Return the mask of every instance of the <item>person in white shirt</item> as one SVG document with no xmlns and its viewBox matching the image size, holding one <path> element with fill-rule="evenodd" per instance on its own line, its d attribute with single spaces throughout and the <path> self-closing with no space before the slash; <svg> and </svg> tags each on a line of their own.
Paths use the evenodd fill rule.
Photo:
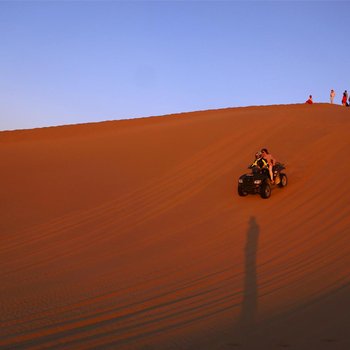
<svg viewBox="0 0 350 350">
<path fill-rule="evenodd" d="M 271 183 L 274 183 L 273 174 L 273 167 L 276 163 L 276 161 L 274 157 L 270 154 L 266 148 L 262 148 L 264 149 L 261 149 L 261 153 L 264 160 L 265 159 L 267 161 Z"/>
</svg>

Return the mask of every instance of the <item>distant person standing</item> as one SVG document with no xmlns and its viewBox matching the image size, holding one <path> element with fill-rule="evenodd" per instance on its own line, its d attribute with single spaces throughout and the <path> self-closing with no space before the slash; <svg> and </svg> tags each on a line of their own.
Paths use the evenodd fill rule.
<svg viewBox="0 0 350 350">
<path fill-rule="evenodd" d="M 333 104 L 334 103 L 335 91 L 332 89 L 330 93 L 330 103 Z"/>
<path fill-rule="evenodd" d="M 345 106 L 347 105 L 347 97 L 348 99 L 347 95 L 347 91 L 345 90 L 343 94 L 342 101 L 342 105 Z"/>
<path fill-rule="evenodd" d="M 308 104 L 313 104 L 313 100 L 312 95 L 309 95 L 309 99 L 304 103 Z"/>
</svg>

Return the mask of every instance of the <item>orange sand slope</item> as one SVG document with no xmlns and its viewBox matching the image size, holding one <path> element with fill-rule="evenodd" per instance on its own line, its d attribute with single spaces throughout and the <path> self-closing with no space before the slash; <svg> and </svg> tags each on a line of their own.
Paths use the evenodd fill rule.
<svg viewBox="0 0 350 350">
<path fill-rule="evenodd" d="M 326 104 L 238 108 L 197 112 L 141 119 L 0 133 L 1 231 L 0 262 L 0 349 L 277 349 L 283 347 L 298 349 L 350 349 L 350 180 L 349 143 L 350 109 Z M 255 153 L 260 147 L 267 147 L 277 159 L 286 164 L 289 183 L 285 189 L 275 189 L 268 201 L 256 196 L 238 197 L 237 178 L 245 172 Z"/>
</svg>

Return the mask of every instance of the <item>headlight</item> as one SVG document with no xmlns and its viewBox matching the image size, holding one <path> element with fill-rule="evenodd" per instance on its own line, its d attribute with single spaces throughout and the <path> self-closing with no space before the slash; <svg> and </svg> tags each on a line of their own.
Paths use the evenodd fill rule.
<svg viewBox="0 0 350 350">
<path fill-rule="evenodd" d="M 254 184 L 259 185 L 261 184 L 262 180 L 254 180 Z"/>
<path fill-rule="evenodd" d="M 241 185 L 243 183 L 243 179 L 239 179 L 238 181 Z"/>
</svg>

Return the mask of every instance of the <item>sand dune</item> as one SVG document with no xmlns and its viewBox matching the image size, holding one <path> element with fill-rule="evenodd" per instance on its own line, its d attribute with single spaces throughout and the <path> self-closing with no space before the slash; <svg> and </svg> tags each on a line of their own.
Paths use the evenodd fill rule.
<svg viewBox="0 0 350 350">
<path fill-rule="evenodd" d="M 339 106 L 316 104 L 239 108 L 197 112 L 132 120 L 7 132 L 0 132 L 1 221 L 0 272 L 0 349 L 280 349 L 350 349 L 350 180 L 349 146 L 350 110 Z M 239 197 L 236 192 L 238 177 L 245 172 L 256 150 L 267 146 L 277 159 L 286 164 L 289 183 L 286 188 L 274 190 L 270 199 L 264 200 L 257 196 Z"/>
</svg>

